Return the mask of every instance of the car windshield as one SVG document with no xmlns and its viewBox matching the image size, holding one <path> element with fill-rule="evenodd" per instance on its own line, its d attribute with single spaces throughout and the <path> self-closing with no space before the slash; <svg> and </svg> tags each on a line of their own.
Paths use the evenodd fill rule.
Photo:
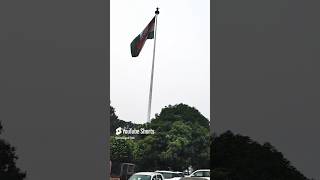
<svg viewBox="0 0 320 180">
<path fill-rule="evenodd" d="M 174 177 L 184 177 L 183 173 L 176 173 L 175 172 Z"/>
<path fill-rule="evenodd" d="M 173 173 L 163 172 L 158 172 L 161 173 L 163 175 L 164 179 L 170 179 L 174 177 Z"/>
<path fill-rule="evenodd" d="M 210 177 L 210 171 L 204 171 L 203 174 L 204 177 Z"/>
<path fill-rule="evenodd" d="M 193 176 L 200 177 L 210 177 L 210 171 L 198 171 L 194 173 Z"/>
<path fill-rule="evenodd" d="M 134 175 L 130 177 L 129 180 L 151 180 L 151 176 L 147 175 Z"/>
</svg>

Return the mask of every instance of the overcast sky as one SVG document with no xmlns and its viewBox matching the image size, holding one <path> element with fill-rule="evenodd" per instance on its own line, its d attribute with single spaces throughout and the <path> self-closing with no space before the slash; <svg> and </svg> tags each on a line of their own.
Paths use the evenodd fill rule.
<svg viewBox="0 0 320 180">
<path fill-rule="evenodd" d="M 132 58 L 130 52 L 130 43 L 145 27 L 154 15 L 155 8 L 159 5 L 160 11 L 158 18 L 157 45 L 156 52 L 153 97 L 151 117 L 160 112 L 163 107 L 171 104 L 184 103 L 197 108 L 203 115 L 209 119 L 210 115 L 210 6 L 210 0 L 165 0 L 159 1 L 141 0 L 137 1 L 127 0 L 111 0 L 110 8 L 111 10 L 111 42 L 110 57 L 111 55 L 110 72 L 110 95 L 111 103 L 120 119 L 132 121 L 136 123 L 142 123 L 146 122 L 149 89 L 153 47 L 153 40 L 148 40 L 137 58 Z"/>
</svg>

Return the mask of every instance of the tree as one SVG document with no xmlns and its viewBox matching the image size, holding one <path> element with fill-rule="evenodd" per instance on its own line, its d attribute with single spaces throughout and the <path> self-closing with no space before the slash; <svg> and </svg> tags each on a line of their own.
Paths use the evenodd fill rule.
<svg viewBox="0 0 320 180">
<path fill-rule="evenodd" d="M 184 104 L 179 104 L 172 106 L 170 105 L 162 109 L 160 113 L 156 115 L 155 119 L 152 119 L 151 123 L 146 125 L 146 127 L 154 129 L 156 133 L 153 135 L 149 135 L 136 142 L 138 143 L 135 157 L 137 157 L 136 162 L 142 170 L 170 169 L 180 171 L 184 170 L 191 165 L 196 169 L 201 168 L 209 168 L 210 164 L 210 156 L 209 125 L 209 121 L 196 109 Z"/>
<path fill-rule="evenodd" d="M 132 140 L 116 139 L 114 138 L 116 137 L 111 137 L 110 145 L 111 157 L 110 156 L 111 161 L 116 162 L 114 161 L 121 162 L 132 162 L 133 160 L 133 153 L 135 144 L 134 144 Z"/>
<path fill-rule="evenodd" d="M 156 118 L 152 119 L 151 123 L 139 124 L 135 124 L 119 120 L 115 113 L 115 109 L 111 107 L 110 111 L 112 127 L 112 131 L 111 135 L 114 136 L 115 129 L 119 127 L 126 128 L 133 128 L 138 129 L 142 128 L 155 130 L 155 134 L 151 135 L 136 135 L 134 140 L 121 140 L 114 137 L 111 138 L 111 159 L 115 161 L 132 162 L 137 165 L 137 170 L 150 171 L 162 169 L 163 170 L 170 170 L 182 171 L 191 165 L 196 169 L 203 168 L 209 168 L 210 164 L 210 149 L 209 122 L 196 108 L 183 104 L 179 104 L 172 106 L 170 105 L 162 109 L 160 113 L 156 115 Z"/>
<path fill-rule="evenodd" d="M 15 153 L 15 148 L 13 147 L 3 139 L 0 139 L 0 179 L 3 180 L 21 180 L 25 178 L 26 177 L 26 173 L 21 171 L 17 166 L 16 168 L 16 161 L 18 158 Z M 0 135 L 1 135 L 3 128 L 0 120 Z"/>
<path fill-rule="evenodd" d="M 190 165 L 190 158 L 188 152 L 186 148 L 190 143 L 191 135 L 191 128 L 179 121 L 177 121 L 172 125 L 172 129 L 170 131 L 166 132 L 157 131 L 156 134 L 146 136 L 137 142 L 138 147 L 135 152 L 136 162 L 141 169 L 151 171 L 158 169 L 171 169 L 178 170 L 186 168 L 189 163 Z"/>
<path fill-rule="evenodd" d="M 117 115 L 116 114 L 115 108 L 110 105 L 110 135 L 114 135 L 116 130 L 118 127 L 127 128 L 133 128 L 137 126 L 138 126 L 138 125 L 131 122 L 127 122 L 119 119 Z"/>
<path fill-rule="evenodd" d="M 118 126 L 117 121 L 119 121 L 118 117 L 115 112 L 115 110 L 111 105 L 110 108 L 110 133 L 111 135 L 115 133 L 115 129 L 119 127 L 117 127 L 117 124 Z"/>
<path fill-rule="evenodd" d="M 254 141 L 250 138 L 246 136 L 236 135 L 229 131 L 227 131 L 219 136 L 213 137 L 211 145 L 211 168 L 213 169 L 212 176 L 215 179 L 244 180 L 271 180 L 269 179 L 278 180 L 306 180 L 308 179 L 294 167 L 290 163 L 287 159 L 285 159 L 282 153 L 278 151 L 269 143 L 260 144 Z"/>
</svg>

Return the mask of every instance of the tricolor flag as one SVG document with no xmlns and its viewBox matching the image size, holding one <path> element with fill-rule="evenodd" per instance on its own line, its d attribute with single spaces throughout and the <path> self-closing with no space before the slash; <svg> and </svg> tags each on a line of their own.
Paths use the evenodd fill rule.
<svg viewBox="0 0 320 180">
<path fill-rule="evenodd" d="M 130 45 L 131 47 L 131 53 L 132 57 L 137 57 L 139 54 L 144 45 L 146 40 L 149 39 L 154 39 L 154 34 L 155 20 L 155 16 L 149 23 L 145 29 L 132 41 Z"/>
</svg>

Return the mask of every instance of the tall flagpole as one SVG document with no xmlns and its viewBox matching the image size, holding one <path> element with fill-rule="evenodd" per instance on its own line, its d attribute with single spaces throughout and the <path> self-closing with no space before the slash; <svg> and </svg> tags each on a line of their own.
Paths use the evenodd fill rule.
<svg viewBox="0 0 320 180">
<path fill-rule="evenodd" d="M 156 41 L 157 25 L 157 17 L 159 13 L 159 8 L 156 8 L 155 15 L 155 25 L 154 40 L 153 57 L 152 63 L 151 76 L 150 85 L 149 98 L 148 109 L 147 122 L 151 122 L 150 116 L 151 112 L 152 93 L 153 88 L 153 84 L 154 68 L 155 57 Z"/>
</svg>

